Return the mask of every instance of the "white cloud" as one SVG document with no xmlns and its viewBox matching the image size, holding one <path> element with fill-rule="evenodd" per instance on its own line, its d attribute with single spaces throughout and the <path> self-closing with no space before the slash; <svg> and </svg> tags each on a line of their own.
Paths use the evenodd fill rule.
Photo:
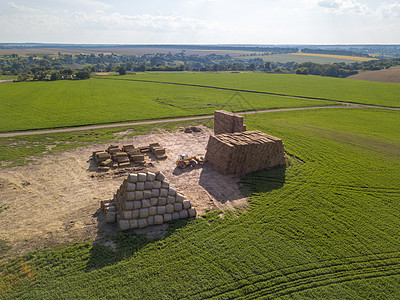
<svg viewBox="0 0 400 300">
<path fill-rule="evenodd" d="M 304 0 L 312 7 L 316 7 L 325 11 L 328 12 L 340 14 L 354 14 L 365 15 L 371 13 L 367 5 L 361 3 L 356 0 Z"/>
<path fill-rule="evenodd" d="M 22 5 L 18 5 L 13 1 L 9 2 L 8 3 L 9 7 L 10 7 L 19 11 L 24 12 L 37 12 L 37 10 L 32 8 L 27 7 Z"/>
<path fill-rule="evenodd" d="M 400 4 L 399 2 L 389 3 L 384 2 L 379 6 L 377 10 L 378 14 L 384 18 L 400 18 Z"/>
</svg>

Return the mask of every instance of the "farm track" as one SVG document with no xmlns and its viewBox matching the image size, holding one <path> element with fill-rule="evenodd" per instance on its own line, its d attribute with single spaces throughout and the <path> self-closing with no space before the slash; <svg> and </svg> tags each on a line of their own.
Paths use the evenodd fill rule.
<svg viewBox="0 0 400 300">
<path fill-rule="evenodd" d="M 265 299 L 278 297 L 315 288 L 322 287 L 345 282 L 396 275 L 400 275 L 400 252 L 390 252 L 374 255 L 368 255 L 353 257 L 341 260 L 330 260 L 296 266 L 289 268 L 285 268 L 241 279 L 231 284 L 226 284 L 218 286 L 210 290 L 196 293 L 189 296 L 192 299 L 216 298 L 231 299 L 253 299 L 260 298 Z M 317 264 L 325 264 L 320 266 Z"/>
</svg>

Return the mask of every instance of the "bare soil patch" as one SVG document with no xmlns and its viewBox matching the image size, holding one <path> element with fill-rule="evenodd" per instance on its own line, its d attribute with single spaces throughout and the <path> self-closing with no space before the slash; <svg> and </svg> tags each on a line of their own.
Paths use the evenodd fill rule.
<svg viewBox="0 0 400 300">
<path fill-rule="evenodd" d="M 389 69 L 388 69 L 373 71 L 368 71 L 347 77 L 347 78 L 352 79 L 371 81 L 379 82 L 400 83 L 400 67 L 393 67 Z"/>
<path fill-rule="evenodd" d="M 98 144 L 65 151 L 55 155 L 49 155 L 30 165 L 5 169 L 0 173 L 0 205 L 7 205 L 8 209 L 0 213 L 0 239 L 6 240 L 13 248 L 8 252 L 12 257 L 40 247 L 88 240 L 95 241 L 116 233 L 116 225 L 104 223 L 103 215 L 99 213 L 99 201 L 107 199 L 111 199 L 123 180 L 133 169 L 118 169 L 103 173 L 99 173 L 91 157 L 92 151 L 104 149 L 110 144 Z M 168 158 L 160 162 L 149 154 L 146 158 L 148 169 L 162 171 L 173 185 L 185 195 L 201 215 L 208 210 L 219 209 L 230 209 L 247 206 L 247 201 L 238 188 L 239 176 L 232 175 L 226 176 L 220 174 L 207 165 L 182 170 L 175 167 L 175 162 L 179 154 L 204 156 L 207 143 L 211 130 L 202 126 L 203 131 L 199 133 L 168 132 L 156 134 L 131 137 L 120 141 L 119 145 L 133 143 L 136 147 L 158 142 L 166 148 Z M 145 232 L 152 237 L 161 235 L 166 231 L 166 226 L 154 226 L 138 232 Z"/>
</svg>

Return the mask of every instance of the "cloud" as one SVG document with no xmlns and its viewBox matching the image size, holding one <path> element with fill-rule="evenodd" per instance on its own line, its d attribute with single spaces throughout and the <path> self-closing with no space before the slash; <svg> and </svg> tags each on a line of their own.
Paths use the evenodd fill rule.
<svg viewBox="0 0 400 300">
<path fill-rule="evenodd" d="M 20 5 L 18 5 L 13 1 L 9 2 L 8 3 L 9 7 L 10 7 L 19 11 L 24 12 L 37 12 L 37 10 L 35 9 Z"/>
<path fill-rule="evenodd" d="M 380 16 L 384 18 L 400 18 L 400 4 L 399 2 L 389 3 L 384 2 L 378 7 L 377 11 Z"/>
<path fill-rule="evenodd" d="M 356 0 L 304 0 L 312 7 L 316 7 L 325 11 L 328 12 L 340 14 L 359 14 L 363 15 L 370 14 L 370 10 L 367 5 L 361 3 Z"/>
</svg>

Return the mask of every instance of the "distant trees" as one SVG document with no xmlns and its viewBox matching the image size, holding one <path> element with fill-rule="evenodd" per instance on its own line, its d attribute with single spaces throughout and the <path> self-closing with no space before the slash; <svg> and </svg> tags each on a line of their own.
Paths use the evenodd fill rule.
<svg viewBox="0 0 400 300">
<path fill-rule="evenodd" d="M 126 75 L 127 70 L 126 69 L 125 67 L 121 66 L 120 66 L 117 71 L 118 71 L 119 75 Z"/>
<path fill-rule="evenodd" d="M 76 78 L 79 79 L 83 80 L 84 79 L 89 79 L 90 77 L 90 72 L 88 71 L 78 71 L 76 74 Z"/>
</svg>

